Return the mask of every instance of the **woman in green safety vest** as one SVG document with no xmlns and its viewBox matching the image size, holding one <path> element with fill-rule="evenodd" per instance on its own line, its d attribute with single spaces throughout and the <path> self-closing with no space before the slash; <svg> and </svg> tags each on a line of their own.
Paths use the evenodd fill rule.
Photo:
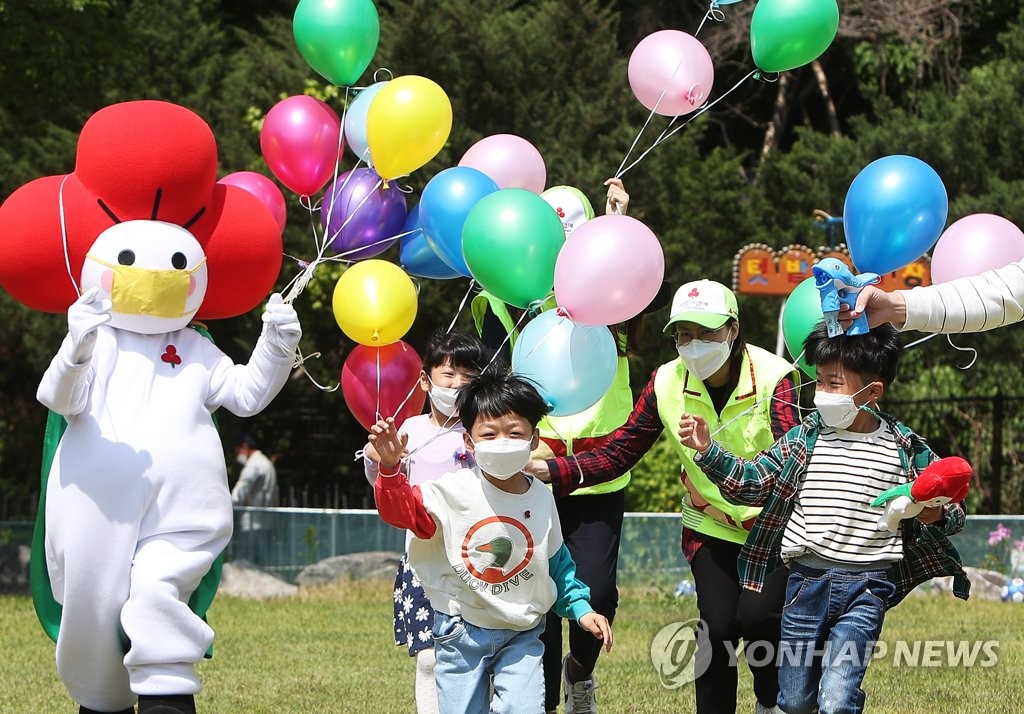
<svg viewBox="0 0 1024 714">
<path fill-rule="evenodd" d="M 726 286 L 708 279 L 687 283 L 676 291 L 665 332 L 673 336 L 678 357 L 657 369 L 624 424 L 599 447 L 543 461 L 534 459 L 527 470 L 550 483 L 559 502 L 579 488 L 617 482 L 653 445 L 663 431 L 670 436 L 682 464 L 682 550 L 691 567 L 699 612 L 708 638 L 698 638 L 697 667 L 708 667 L 694 682 L 698 713 L 736 712 L 737 670 L 732 658 L 741 637 L 750 653 L 753 642 L 767 642 L 771 652 L 777 652 L 786 579 L 784 568 L 771 576 L 760 593 L 741 589 L 736 569 L 740 550 L 760 509 L 732 506 L 693 462 L 691 450 L 681 445 L 676 432 L 683 413 L 702 415 L 728 450 L 749 458 L 765 448 L 799 422 L 793 365 L 778 356 L 743 341 L 735 295 Z M 778 691 L 777 666 L 762 659 L 747 660 L 753 675 L 758 712 L 774 712 Z M 581 577 L 592 589 L 595 584 Z"/>
</svg>

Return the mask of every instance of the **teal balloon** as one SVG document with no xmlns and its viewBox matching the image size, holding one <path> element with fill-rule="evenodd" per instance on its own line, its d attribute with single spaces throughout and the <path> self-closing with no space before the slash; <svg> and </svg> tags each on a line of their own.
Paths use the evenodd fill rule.
<svg viewBox="0 0 1024 714">
<path fill-rule="evenodd" d="M 796 359 L 804 350 L 803 342 L 824 317 L 821 306 L 820 292 L 815 285 L 814 277 L 809 277 L 800 283 L 788 297 L 785 303 L 782 317 L 784 341 L 791 358 Z M 812 378 L 816 378 L 816 369 L 808 364 L 805 357 L 801 356 L 797 363 L 801 370 Z"/>
<path fill-rule="evenodd" d="M 462 240 L 463 257 L 473 277 L 486 290 L 507 303 L 522 308 L 527 308 L 535 301 L 543 300 L 552 289 L 556 261 L 565 238 L 562 222 L 555 210 L 539 195 L 521 188 L 506 188 L 487 195 L 472 207 L 463 227 Z"/>
<path fill-rule="evenodd" d="M 566 416 L 584 411 L 601 399 L 613 382 L 617 368 L 618 356 L 614 338 L 607 326 L 588 326 L 580 325 L 552 310 L 542 313 L 528 323 L 516 340 L 512 356 L 512 372 L 534 382 L 539 392 L 551 408 L 550 416 Z"/>
<path fill-rule="evenodd" d="M 378 12 L 372 0 L 300 0 L 293 16 L 293 33 L 299 52 L 312 69 L 335 85 L 346 86 L 355 84 L 373 59 L 379 41 L 380 29 Z"/>
<path fill-rule="evenodd" d="M 837 33 L 839 21 L 839 10 L 836 0 L 759 0 L 754 8 L 750 26 L 751 49 L 755 65 L 765 72 L 782 72 L 808 64 L 817 58 L 829 47 Z"/>
<path fill-rule="evenodd" d="M 892 155 L 876 160 L 863 169 L 853 180 L 846 196 L 843 219 L 845 235 L 851 258 L 858 272 L 872 272 L 881 275 L 898 270 L 919 258 L 930 250 L 942 234 L 948 211 L 948 196 L 942 180 L 930 165 L 912 156 Z"/>
</svg>

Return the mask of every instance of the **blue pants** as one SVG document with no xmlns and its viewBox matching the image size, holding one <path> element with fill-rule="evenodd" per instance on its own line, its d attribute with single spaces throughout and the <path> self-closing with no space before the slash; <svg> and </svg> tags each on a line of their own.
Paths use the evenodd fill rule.
<svg viewBox="0 0 1024 714">
<path fill-rule="evenodd" d="M 544 620 L 531 630 L 523 631 L 490 629 L 475 626 L 456 616 L 435 611 L 433 632 L 436 664 L 434 670 L 441 714 L 483 714 L 489 712 L 524 714 L 543 714 L 544 681 L 542 666 L 543 647 L 539 637 L 544 628 Z M 489 700 L 493 675 L 493 699 Z"/>
<path fill-rule="evenodd" d="M 856 572 L 839 569 L 818 570 L 793 563 L 787 585 L 786 602 L 782 617 L 782 640 L 779 653 L 779 708 L 787 714 L 850 714 L 863 712 L 866 696 L 860 686 L 882 627 L 888 598 L 896 591 L 886 570 Z"/>
</svg>

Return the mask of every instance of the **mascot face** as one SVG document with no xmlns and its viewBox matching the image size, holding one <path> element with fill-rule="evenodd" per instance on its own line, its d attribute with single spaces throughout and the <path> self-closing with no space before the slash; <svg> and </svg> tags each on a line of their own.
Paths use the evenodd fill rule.
<svg viewBox="0 0 1024 714">
<path fill-rule="evenodd" d="M 184 107 L 160 101 L 136 101 L 112 105 L 95 113 L 86 123 L 79 138 L 75 170 L 71 174 L 38 178 L 15 191 L 0 207 L 0 286 L 26 307 L 49 312 L 63 312 L 86 288 L 97 287 L 113 301 L 113 327 L 148 334 L 169 332 L 186 325 L 193 317 L 202 320 L 237 316 L 255 308 L 271 290 L 280 270 L 282 254 L 281 228 L 264 204 L 240 187 L 216 183 L 217 153 L 213 133 L 201 118 Z"/>
<path fill-rule="evenodd" d="M 208 278 L 205 253 L 193 235 L 178 225 L 158 221 L 136 220 L 117 224 L 101 233 L 88 252 L 81 274 L 82 291 L 95 287 L 99 289 L 99 297 L 111 299 L 113 304 L 111 326 L 143 334 L 170 332 L 185 327 L 201 307 L 206 294 Z"/>
</svg>

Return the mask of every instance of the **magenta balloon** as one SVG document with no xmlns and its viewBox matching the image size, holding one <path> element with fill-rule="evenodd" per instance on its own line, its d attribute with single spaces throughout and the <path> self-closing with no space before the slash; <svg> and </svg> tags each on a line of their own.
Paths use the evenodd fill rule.
<svg viewBox="0 0 1024 714">
<path fill-rule="evenodd" d="M 1024 259 L 1024 233 L 1015 224 L 1004 218 L 993 214 L 973 214 L 954 222 L 939 238 L 934 249 L 931 261 L 931 276 L 934 283 L 947 282 L 958 278 L 971 276 Z"/>
<path fill-rule="evenodd" d="M 343 148 L 340 136 L 342 131 L 340 119 L 327 104 L 316 98 L 302 95 L 289 97 L 275 104 L 265 117 L 260 138 L 262 154 L 270 170 L 287 188 L 300 195 L 316 194 L 334 174 Z"/>
<path fill-rule="evenodd" d="M 546 182 L 546 167 L 542 155 L 530 142 L 518 136 L 509 134 L 498 134 L 483 138 L 468 149 L 461 159 L 458 165 L 477 169 L 495 181 L 500 189 L 521 188 L 539 194 L 544 190 Z"/>
<path fill-rule="evenodd" d="M 256 197 L 270 212 L 281 231 L 285 228 L 287 216 L 286 203 L 282 192 L 272 180 L 256 172 L 246 171 L 241 171 L 226 175 L 217 182 L 221 184 L 231 185 L 241 188 Z"/>
<path fill-rule="evenodd" d="M 664 278 L 664 257 L 660 241 L 647 226 L 635 218 L 622 215 L 604 215 L 588 221 L 574 231 L 566 240 L 557 258 L 554 276 L 554 290 L 557 303 L 574 322 L 587 325 L 609 325 L 623 322 L 639 314 L 656 297 Z"/>
<path fill-rule="evenodd" d="M 631 89 L 638 100 L 648 109 L 664 116 L 684 115 L 698 109 L 710 95 L 714 80 L 714 68 L 710 55 L 702 44 L 692 36 L 678 30 L 663 30 L 647 36 L 636 47 L 632 53 L 628 65 L 628 77 Z"/>
<path fill-rule="evenodd" d="M 358 168 L 343 174 L 327 188 L 321 210 L 321 224 L 333 251 L 351 260 L 368 258 L 379 254 L 392 246 L 402 232 L 407 215 L 406 198 L 393 182 L 387 189 L 383 188 L 381 178 L 374 170 L 367 168 Z"/>
</svg>

